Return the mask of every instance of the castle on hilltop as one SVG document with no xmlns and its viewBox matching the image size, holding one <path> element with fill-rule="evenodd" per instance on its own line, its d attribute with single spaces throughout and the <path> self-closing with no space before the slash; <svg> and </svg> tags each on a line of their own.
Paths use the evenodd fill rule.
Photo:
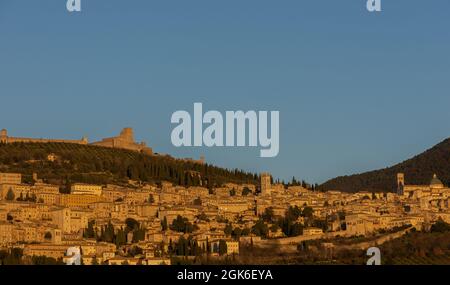
<svg viewBox="0 0 450 285">
<path fill-rule="evenodd" d="M 131 128 L 124 128 L 120 134 L 120 135 L 116 137 L 106 138 L 100 141 L 89 144 L 88 140 L 85 136 L 80 140 L 51 139 L 41 138 L 38 139 L 34 138 L 29 138 L 9 137 L 6 129 L 2 129 L 0 132 L 0 143 L 10 144 L 11 143 L 67 143 L 85 145 L 92 145 L 112 148 L 116 148 L 130 150 L 144 153 L 152 155 L 154 153 L 150 147 L 146 146 L 145 142 L 136 143 L 134 140 L 133 129 Z"/>
<path fill-rule="evenodd" d="M 134 140 L 133 128 L 124 128 L 121 132 L 119 136 L 104 139 L 98 142 L 95 142 L 90 145 L 93 145 L 105 147 L 125 149 L 144 153 L 149 154 L 154 154 L 151 148 L 147 146 L 145 142 L 136 143 Z"/>
</svg>

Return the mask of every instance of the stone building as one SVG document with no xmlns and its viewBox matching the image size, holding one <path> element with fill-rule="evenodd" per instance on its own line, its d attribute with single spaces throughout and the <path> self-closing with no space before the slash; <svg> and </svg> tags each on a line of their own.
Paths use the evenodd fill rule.
<svg viewBox="0 0 450 285">
<path fill-rule="evenodd" d="M 88 195 L 101 196 L 103 187 L 101 185 L 97 185 L 80 183 L 75 183 L 71 185 L 71 194 L 78 195 Z"/>
<path fill-rule="evenodd" d="M 21 184 L 22 180 L 22 175 L 19 173 L 0 173 L 0 184 Z"/>
<path fill-rule="evenodd" d="M 450 192 L 450 188 L 444 186 L 441 180 L 434 173 L 433 177 L 428 185 L 411 185 L 405 184 L 404 174 L 400 173 L 397 176 L 397 183 L 399 186 L 398 194 L 408 197 L 415 198 L 419 198 L 432 195 L 437 195 Z"/>
<path fill-rule="evenodd" d="M 59 196 L 59 205 L 67 207 L 86 207 L 94 203 L 100 202 L 103 199 L 99 196 L 94 195 L 76 194 L 62 194 L 60 195 Z"/>
<path fill-rule="evenodd" d="M 114 148 L 125 149 L 144 153 L 148 154 L 152 154 L 153 152 L 151 148 L 146 146 L 145 142 L 136 143 L 134 140 L 133 128 L 124 128 L 118 137 L 105 138 L 101 141 L 92 143 L 92 145 L 107 147 Z"/>
</svg>

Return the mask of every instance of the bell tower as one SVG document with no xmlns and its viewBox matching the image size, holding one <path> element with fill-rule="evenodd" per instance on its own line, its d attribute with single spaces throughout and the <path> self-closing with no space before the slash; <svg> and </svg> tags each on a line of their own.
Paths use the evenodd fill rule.
<svg viewBox="0 0 450 285">
<path fill-rule="evenodd" d="M 399 195 L 403 195 L 403 191 L 405 183 L 404 173 L 398 173 L 397 176 L 397 194 Z"/>
<path fill-rule="evenodd" d="M 264 196 L 269 196 L 271 193 L 271 176 L 270 174 L 265 172 L 266 173 L 261 173 L 261 178 L 260 176 L 261 181 L 260 182 L 261 190 L 261 194 Z"/>
</svg>

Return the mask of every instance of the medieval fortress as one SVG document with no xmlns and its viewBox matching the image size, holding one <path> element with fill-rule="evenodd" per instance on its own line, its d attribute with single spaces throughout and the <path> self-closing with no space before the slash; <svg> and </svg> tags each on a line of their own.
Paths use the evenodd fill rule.
<svg viewBox="0 0 450 285">
<path fill-rule="evenodd" d="M 102 139 L 101 141 L 95 142 L 89 144 L 88 140 L 85 136 L 80 140 L 51 139 L 35 138 L 29 138 L 9 137 L 6 129 L 2 129 L 0 132 L 0 143 L 7 143 L 5 144 L 14 143 L 67 143 L 85 145 L 90 145 L 122 149 L 130 150 L 147 154 L 152 155 L 153 153 L 152 149 L 147 146 L 145 142 L 136 143 L 134 140 L 133 128 L 124 128 L 121 132 L 119 136 L 108 138 Z"/>
</svg>

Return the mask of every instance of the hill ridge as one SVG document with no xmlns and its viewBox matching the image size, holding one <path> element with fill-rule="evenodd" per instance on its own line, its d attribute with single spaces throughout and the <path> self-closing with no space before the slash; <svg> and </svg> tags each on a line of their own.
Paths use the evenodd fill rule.
<svg viewBox="0 0 450 285">
<path fill-rule="evenodd" d="M 433 174 L 437 174 L 442 181 L 447 185 L 450 183 L 450 138 L 447 138 L 434 146 L 415 156 L 389 167 L 351 175 L 340 176 L 329 180 L 319 186 L 319 189 L 326 191 L 331 190 L 338 190 L 346 192 L 355 192 L 364 190 L 374 192 L 374 191 L 391 192 L 396 191 L 396 173 L 405 173 L 405 184 L 412 184 L 427 185 L 432 178 Z"/>
</svg>

